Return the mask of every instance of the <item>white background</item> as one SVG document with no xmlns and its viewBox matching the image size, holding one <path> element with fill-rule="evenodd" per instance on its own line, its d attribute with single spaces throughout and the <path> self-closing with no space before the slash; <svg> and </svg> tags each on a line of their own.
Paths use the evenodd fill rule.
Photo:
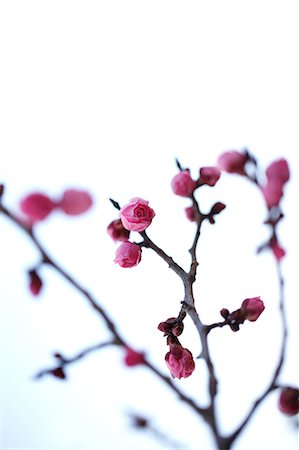
<svg viewBox="0 0 299 450">
<path fill-rule="evenodd" d="M 67 187 L 87 188 L 95 198 L 94 208 L 86 215 L 71 219 L 58 213 L 39 225 L 37 232 L 50 254 L 94 294 L 119 325 L 119 330 L 137 349 L 146 351 L 150 359 L 167 374 L 163 357 L 167 349 L 157 323 L 178 313 L 183 290 L 177 277 L 150 251 L 143 250 L 142 262 L 134 269 L 122 269 L 113 263 L 116 246 L 106 233 L 106 227 L 118 214 L 107 199 L 111 197 L 123 204 L 136 195 L 148 200 L 157 214 L 149 230 L 150 237 L 186 269 L 189 263 L 188 249 L 193 239 L 194 225 L 186 220 L 183 212 L 189 201 L 172 195 L 169 183 L 177 171 L 174 160 L 178 158 L 196 178 L 200 167 L 214 164 L 223 150 L 249 148 L 257 157 L 263 169 L 278 156 L 288 158 L 292 174 L 282 206 L 286 216 L 278 231 L 288 254 L 282 264 L 286 280 L 287 312 L 290 326 L 289 349 L 280 382 L 298 385 L 298 362 L 295 358 L 298 307 L 296 259 L 297 255 L 298 149 L 298 3 L 294 1 L 89 1 L 6 1 L 0 3 L 1 88 L 0 178 L 6 186 L 5 203 L 16 211 L 20 197 L 36 189 L 57 197 Z M 143 367 L 124 368 L 120 349 L 104 350 L 69 368 L 67 383 L 49 377 L 35 383 L 32 378 L 37 371 L 54 363 L 51 355 L 58 350 L 70 356 L 89 345 L 105 340 L 108 334 L 101 319 L 96 316 L 85 301 L 52 270 L 43 268 L 44 290 L 38 299 L 28 293 L 26 271 L 36 263 L 39 255 L 22 232 L 1 217 L 0 247 L 1 301 L 1 449 L 161 449 L 166 447 L 150 435 L 132 430 L 127 412 L 146 414 L 155 426 L 188 449 L 214 449 L 208 430 L 199 419 Z M 238 334 L 226 329 L 214 331 L 209 340 L 221 386 L 219 398 L 219 416 L 224 432 L 233 430 L 270 379 L 277 357 L 281 329 L 277 310 L 278 298 L 274 263 L 269 252 L 257 257 L 254 250 L 267 236 L 265 207 L 257 189 L 238 176 L 223 176 L 215 188 L 204 187 L 197 193 L 202 209 L 208 211 L 213 202 L 222 201 L 228 205 L 214 226 L 204 225 L 198 251 L 200 263 L 195 293 L 199 312 L 206 323 L 218 321 L 220 308 L 237 309 L 244 298 L 261 295 L 267 309 L 256 323 L 246 323 Z M 298 448 L 294 422 L 277 412 L 277 393 L 267 399 L 235 446 L 235 450 Z M 195 374 L 177 384 L 204 404 L 207 373 L 199 360 Z M 182 341 L 196 356 L 200 342 L 188 319 Z"/>
</svg>

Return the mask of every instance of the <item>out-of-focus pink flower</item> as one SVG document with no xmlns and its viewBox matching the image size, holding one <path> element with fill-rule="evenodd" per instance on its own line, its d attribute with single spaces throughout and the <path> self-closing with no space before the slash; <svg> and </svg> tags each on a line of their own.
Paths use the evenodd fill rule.
<svg viewBox="0 0 299 450">
<path fill-rule="evenodd" d="M 134 351 L 134 350 L 128 347 L 126 347 L 125 350 L 126 352 L 124 358 L 124 363 L 128 366 L 130 367 L 142 364 L 145 362 L 144 355 L 144 353 Z"/>
<path fill-rule="evenodd" d="M 166 354 L 165 359 L 167 365 L 173 378 L 186 378 L 190 376 L 193 372 L 195 368 L 195 365 L 192 354 L 189 350 L 177 344 L 171 344 L 170 347 L 170 351 Z"/>
<path fill-rule="evenodd" d="M 196 187 L 196 182 L 192 179 L 188 170 L 183 170 L 185 171 L 181 171 L 176 175 L 175 175 L 171 182 L 171 186 L 172 190 L 176 195 L 184 197 L 190 197 L 195 189 Z"/>
<path fill-rule="evenodd" d="M 248 159 L 248 155 L 235 150 L 225 152 L 219 156 L 217 163 L 220 169 L 221 169 L 229 173 L 234 173 L 242 175 L 245 175 L 245 164 L 247 163 Z"/>
<path fill-rule="evenodd" d="M 221 173 L 219 169 L 216 167 L 202 167 L 200 170 L 200 177 L 198 181 L 198 184 L 205 184 L 210 186 L 214 186 L 220 177 Z"/>
<path fill-rule="evenodd" d="M 242 302 L 241 309 L 241 311 L 244 316 L 244 318 L 250 321 L 256 321 L 265 308 L 263 301 L 258 297 L 253 297 L 255 298 L 250 298 L 246 299 Z"/>
<path fill-rule="evenodd" d="M 193 204 L 193 206 L 185 208 L 185 212 L 188 219 L 192 222 L 196 221 L 198 216 L 198 213 L 196 208 Z"/>
<path fill-rule="evenodd" d="M 270 181 L 274 180 L 279 181 L 282 186 L 284 184 L 288 181 L 290 177 L 290 173 L 287 161 L 284 159 L 278 159 L 270 164 L 266 170 L 266 175 L 268 180 Z"/>
<path fill-rule="evenodd" d="M 128 230 L 141 232 L 145 230 L 151 223 L 155 215 L 153 209 L 148 206 L 148 201 L 142 199 L 137 197 L 130 200 L 128 204 L 122 207 L 120 211 L 120 218 L 124 227 Z"/>
<path fill-rule="evenodd" d="M 32 295 L 36 296 L 40 293 L 42 286 L 42 281 L 36 270 L 30 270 L 29 272 L 28 270 L 29 280 L 29 288 L 32 294 Z"/>
<path fill-rule="evenodd" d="M 282 248 L 277 240 L 278 239 L 271 239 L 269 245 L 277 261 L 279 261 L 284 257 L 286 253 L 284 249 Z"/>
<path fill-rule="evenodd" d="M 121 220 L 117 218 L 117 220 L 112 221 L 107 228 L 107 231 L 111 238 L 115 241 L 125 241 L 129 239 L 130 231 L 124 228 L 124 227 Z"/>
<path fill-rule="evenodd" d="M 87 211 L 91 207 L 93 202 L 91 195 L 87 191 L 75 189 L 69 189 L 64 192 L 61 200 L 56 205 L 63 210 L 67 215 L 78 215 L 83 213 Z"/>
<path fill-rule="evenodd" d="M 117 248 L 116 253 L 116 257 L 113 261 L 121 266 L 121 267 L 126 268 L 130 268 L 135 266 L 140 262 L 141 258 L 141 250 L 139 246 L 137 244 L 129 242 L 130 241 L 125 241 Z"/>
<path fill-rule="evenodd" d="M 20 207 L 22 212 L 33 222 L 40 221 L 46 218 L 52 211 L 56 206 L 54 202 L 46 195 L 39 192 L 34 193 L 30 194 L 23 198 L 20 202 Z"/>
<path fill-rule="evenodd" d="M 289 387 L 285 387 L 281 390 L 279 398 L 279 408 L 283 413 L 291 416 L 294 415 L 298 414 L 299 410 L 299 391 L 297 388 Z"/>
</svg>

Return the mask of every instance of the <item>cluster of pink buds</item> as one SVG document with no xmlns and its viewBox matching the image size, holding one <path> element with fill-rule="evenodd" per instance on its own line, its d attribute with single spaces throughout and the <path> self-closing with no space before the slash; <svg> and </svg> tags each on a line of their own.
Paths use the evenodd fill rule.
<svg viewBox="0 0 299 450">
<path fill-rule="evenodd" d="M 238 331 L 241 324 L 243 324 L 245 320 L 251 321 L 252 322 L 257 320 L 264 310 L 265 308 L 263 301 L 258 297 L 248 298 L 243 301 L 241 307 L 237 310 L 230 313 L 228 309 L 224 308 L 219 312 L 225 320 L 224 324 L 228 324 L 231 327 L 232 331 Z"/>
<path fill-rule="evenodd" d="M 31 223 L 41 221 L 48 217 L 53 210 L 60 210 L 69 215 L 78 215 L 86 212 L 91 207 L 93 202 L 90 194 L 86 191 L 75 189 L 68 189 L 63 192 L 62 196 L 58 199 L 52 199 L 48 196 L 40 192 L 35 192 L 28 195 L 20 201 L 20 208 Z"/>
<path fill-rule="evenodd" d="M 192 374 L 195 369 L 195 363 L 191 352 L 187 349 L 182 347 L 177 337 L 182 334 L 184 328 L 182 320 L 185 316 L 184 314 L 181 320 L 174 318 L 170 318 L 163 322 L 158 325 L 158 329 L 164 333 L 164 336 L 167 336 L 167 343 L 169 346 L 169 351 L 166 353 L 165 358 L 166 364 L 173 378 L 177 378 L 179 379 L 188 377 Z"/>
<path fill-rule="evenodd" d="M 153 209 L 148 206 L 149 202 L 140 198 L 132 198 L 128 204 L 120 208 L 120 218 L 111 222 L 107 228 L 107 232 L 114 241 L 121 241 L 122 243 L 116 251 L 116 255 L 114 262 L 125 268 L 131 268 L 137 265 L 141 260 L 141 249 L 139 245 L 129 241 L 130 233 L 132 231 L 143 232 L 151 223 L 155 215 Z M 118 207 L 119 205 L 113 201 L 114 206 Z"/>
</svg>

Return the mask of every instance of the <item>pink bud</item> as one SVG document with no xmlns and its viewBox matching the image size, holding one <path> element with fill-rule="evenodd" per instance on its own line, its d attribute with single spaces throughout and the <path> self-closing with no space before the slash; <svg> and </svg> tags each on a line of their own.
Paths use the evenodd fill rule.
<svg viewBox="0 0 299 450">
<path fill-rule="evenodd" d="M 292 415 L 296 415 L 299 411 L 299 390 L 295 388 L 289 387 L 285 387 L 281 390 L 279 400 L 279 409 L 285 414 L 292 416 Z"/>
<path fill-rule="evenodd" d="M 30 282 L 29 286 L 31 293 L 35 296 L 37 296 L 39 294 L 42 287 L 42 281 L 38 274 L 35 270 L 30 270 L 32 271 L 28 271 L 29 279 L 30 277 Z"/>
<path fill-rule="evenodd" d="M 163 332 L 164 332 L 166 336 L 168 333 L 172 333 L 174 336 L 178 336 L 182 334 L 184 327 L 184 325 L 182 321 L 178 322 L 175 321 L 178 319 L 174 318 L 170 318 L 163 322 L 162 322 L 158 325 L 158 329 Z"/>
<path fill-rule="evenodd" d="M 144 355 L 144 353 L 134 351 L 134 350 L 128 347 L 125 348 L 126 352 L 126 353 L 124 357 L 124 362 L 126 365 L 130 367 L 142 364 L 145 362 Z"/>
<path fill-rule="evenodd" d="M 54 202 L 47 196 L 41 193 L 37 192 L 28 195 L 22 199 L 20 203 L 20 207 L 23 213 L 33 222 L 42 220 L 46 218 L 52 211 L 56 206 Z"/>
<path fill-rule="evenodd" d="M 273 207 L 278 206 L 283 195 L 282 185 L 278 179 L 278 183 L 274 180 L 273 179 L 272 181 L 269 181 L 266 185 L 262 187 L 262 192 L 267 205 L 269 209 Z"/>
<path fill-rule="evenodd" d="M 290 178 L 290 174 L 288 164 L 286 160 L 284 159 L 280 159 L 273 162 L 272 162 L 266 170 L 266 174 L 268 181 L 276 181 L 280 183 L 282 185 L 286 183 L 289 179 Z"/>
<path fill-rule="evenodd" d="M 193 372 L 195 368 L 195 364 L 191 352 L 187 349 L 177 344 L 171 344 L 170 347 L 170 351 L 166 354 L 165 359 L 167 365 L 173 378 L 186 378 L 190 376 Z"/>
<path fill-rule="evenodd" d="M 255 298 L 251 298 L 245 299 L 242 303 L 241 307 L 241 311 L 243 314 L 245 319 L 249 320 L 250 321 L 256 321 L 265 308 L 263 301 L 258 297 L 253 297 Z"/>
<path fill-rule="evenodd" d="M 125 241 L 129 239 L 130 231 L 129 231 L 123 227 L 122 220 L 119 219 L 112 221 L 107 228 L 107 231 L 111 238 L 115 241 Z"/>
<path fill-rule="evenodd" d="M 217 162 L 220 169 L 221 169 L 229 173 L 234 173 L 242 175 L 245 175 L 245 165 L 248 160 L 248 155 L 245 153 L 243 153 L 233 150 L 225 152 L 224 153 L 220 155 Z"/>
<path fill-rule="evenodd" d="M 200 177 L 198 181 L 198 184 L 205 184 L 210 186 L 214 186 L 220 177 L 221 173 L 219 169 L 216 167 L 202 167 L 200 170 Z"/>
<path fill-rule="evenodd" d="M 176 175 L 175 175 L 171 182 L 171 186 L 172 190 L 176 195 L 184 197 L 190 197 L 195 189 L 196 187 L 196 183 L 191 177 L 188 170 L 183 170 L 185 171 L 181 171 Z"/>
<path fill-rule="evenodd" d="M 82 190 L 72 189 L 68 189 L 63 193 L 63 197 L 56 205 L 61 208 L 67 215 L 78 215 L 83 213 L 87 211 L 92 205 L 92 199 L 91 195 L 87 192 Z"/>
<path fill-rule="evenodd" d="M 124 227 L 128 230 L 141 232 L 145 230 L 151 223 L 155 215 L 154 211 L 148 205 L 149 202 L 140 198 L 132 198 L 129 203 L 121 208 L 120 213 L 120 218 Z"/>
<path fill-rule="evenodd" d="M 121 267 L 126 268 L 130 268 L 135 266 L 140 262 L 141 258 L 141 250 L 139 246 L 137 244 L 129 242 L 130 241 L 125 241 L 117 248 L 116 253 L 116 257 L 113 261 L 121 266 Z"/>
<path fill-rule="evenodd" d="M 192 222 L 196 221 L 198 217 L 198 213 L 197 209 L 193 204 L 193 206 L 185 208 L 185 212 L 188 219 Z"/>
</svg>

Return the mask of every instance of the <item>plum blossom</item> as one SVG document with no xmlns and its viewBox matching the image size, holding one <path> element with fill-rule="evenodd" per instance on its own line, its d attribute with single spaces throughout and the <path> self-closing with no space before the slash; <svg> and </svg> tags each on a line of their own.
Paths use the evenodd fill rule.
<svg viewBox="0 0 299 450">
<path fill-rule="evenodd" d="M 261 297 L 253 297 L 255 298 L 250 298 L 246 299 L 242 302 L 241 309 L 242 315 L 243 313 L 244 318 L 250 321 L 256 321 L 263 311 L 264 311 L 265 307 L 263 301 L 259 298 Z"/>
<path fill-rule="evenodd" d="M 220 177 L 221 175 L 219 168 L 215 167 L 202 167 L 200 170 L 200 177 L 198 181 L 199 186 L 200 185 L 205 184 L 210 186 L 214 186 Z"/>
<path fill-rule="evenodd" d="M 78 215 L 83 213 L 87 211 L 92 205 L 93 201 L 91 195 L 87 191 L 75 189 L 69 189 L 64 192 L 61 200 L 57 203 L 57 207 L 61 208 L 65 214 L 70 215 Z"/>
<path fill-rule="evenodd" d="M 299 390 L 295 388 L 291 387 L 288 386 L 283 388 L 280 393 L 279 400 L 279 407 L 280 411 L 287 415 L 291 415 L 289 416 L 296 415 L 299 411 Z"/>
<path fill-rule="evenodd" d="M 138 352 L 128 347 L 125 348 L 126 352 L 124 358 L 124 363 L 128 366 L 130 367 L 142 364 L 145 362 L 144 355 L 144 353 Z"/>
<path fill-rule="evenodd" d="M 156 213 L 148 205 L 149 202 L 143 199 L 136 197 L 138 198 L 132 198 L 128 204 L 124 206 L 120 210 L 120 218 L 125 229 L 132 231 L 136 231 L 141 232 L 145 230 L 151 223 Z"/>
<path fill-rule="evenodd" d="M 195 189 L 196 189 L 196 182 L 192 179 L 188 170 L 183 170 L 185 171 L 181 171 L 176 175 L 175 175 L 171 182 L 171 186 L 172 190 L 176 195 L 184 197 L 190 197 Z"/>
<path fill-rule="evenodd" d="M 35 192 L 30 194 L 23 198 L 20 202 L 20 208 L 23 213 L 28 217 L 31 222 L 42 221 L 52 212 L 56 205 L 48 196 L 39 192 Z"/>
<path fill-rule="evenodd" d="M 124 228 L 124 227 L 121 220 L 119 219 L 113 221 L 108 225 L 107 230 L 107 231 L 111 238 L 115 241 L 125 241 L 129 239 L 130 231 Z"/>
<path fill-rule="evenodd" d="M 166 354 L 165 359 L 168 368 L 173 378 L 186 378 L 190 376 L 193 372 L 195 368 L 195 365 L 192 354 L 188 349 L 184 348 L 180 345 L 176 344 L 170 344 L 170 351 Z"/>
<path fill-rule="evenodd" d="M 114 260 L 114 262 L 120 265 L 121 267 L 126 268 L 131 268 L 135 266 L 140 262 L 141 258 L 141 250 L 138 244 L 132 243 L 128 241 L 124 241 L 117 249 L 116 252 L 116 256 Z"/>
</svg>

